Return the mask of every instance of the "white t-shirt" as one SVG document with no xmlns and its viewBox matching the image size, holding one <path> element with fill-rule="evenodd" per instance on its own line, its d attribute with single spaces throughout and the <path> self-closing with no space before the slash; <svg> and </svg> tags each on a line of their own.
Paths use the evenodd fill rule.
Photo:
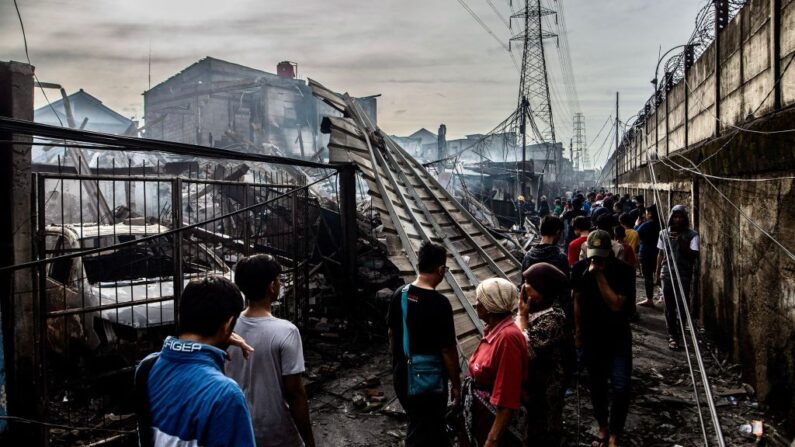
<svg viewBox="0 0 795 447">
<path fill-rule="evenodd" d="M 230 350 L 230 360 L 226 366 L 226 375 L 236 381 L 242 389 L 250 410 L 255 437 L 258 446 L 304 446 L 303 442 L 286 405 L 282 380 L 283 376 L 303 373 L 305 369 L 301 338 L 298 329 L 289 321 L 273 317 L 265 317 L 253 318 L 240 316 L 234 329 L 254 350 L 246 361 L 239 350 Z"/>
<path fill-rule="evenodd" d="M 689 246 L 690 250 L 695 251 L 699 251 L 699 236 L 695 235 L 691 240 Z M 665 248 L 665 243 L 663 239 L 662 231 L 658 237 L 657 249 L 664 250 Z"/>
</svg>

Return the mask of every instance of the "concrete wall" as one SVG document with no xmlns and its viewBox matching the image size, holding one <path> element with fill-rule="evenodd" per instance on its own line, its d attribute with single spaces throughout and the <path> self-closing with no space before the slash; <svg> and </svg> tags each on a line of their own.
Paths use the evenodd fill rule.
<svg viewBox="0 0 795 447">
<path fill-rule="evenodd" d="M 795 134 L 756 134 L 742 132 L 713 139 L 691 147 L 683 156 L 664 160 L 653 165 L 657 180 L 658 198 L 647 165 L 620 175 L 618 191 L 644 195 L 649 203 L 656 203 L 667 212 L 674 204 L 686 204 L 692 211 L 694 226 L 702 237 L 700 269 L 691 308 L 721 348 L 744 367 L 744 379 L 755 387 L 761 400 L 788 414 L 791 428 L 795 428 L 795 280 L 795 261 L 730 205 L 729 201 L 791 251 L 795 249 L 795 184 L 791 178 L 795 173 Z M 743 125 L 762 132 L 795 128 L 795 108 L 789 108 L 778 113 Z M 664 164 L 673 161 L 687 167 L 685 158 L 695 163 L 706 160 L 699 170 L 710 175 L 745 179 L 741 181 L 710 179 L 714 188 L 703 177 L 672 169 Z"/>
<path fill-rule="evenodd" d="M 624 139 L 616 157 L 610 157 L 601 184 L 626 192 L 643 194 L 649 203 L 658 202 L 665 211 L 673 204 L 686 204 L 693 212 L 693 224 L 702 236 L 699 280 L 690 306 L 721 348 L 743 365 L 744 379 L 756 387 L 760 399 L 787 414 L 791 431 L 795 426 L 795 261 L 750 222 L 749 218 L 791 251 L 795 251 L 795 186 L 790 178 L 795 174 L 795 132 L 776 132 L 795 128 L 795 74 L 795 63 L 789 66 L 795 52 L 795 0 L 750 0 L 699 58 L 681 81 L 670 89 Z M 731 181 L 704 177 L 671 165 L 691 166 L 687 160 L 698 165 L 701 173 L 722 177 L 740 178 L 746 181 Z M 662 161 L 654 164 L 659 195 L 656 199 L 648 165 L 649 154 L 657 154 Z M 732 207 L 731 202 L 741 209 L 747 218 Z"/>
</svg>

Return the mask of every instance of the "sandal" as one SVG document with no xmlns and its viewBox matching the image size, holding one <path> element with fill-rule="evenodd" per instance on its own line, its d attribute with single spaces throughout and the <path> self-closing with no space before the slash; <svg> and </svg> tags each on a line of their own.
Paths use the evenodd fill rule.
<svg viewBox="0 0 795 447">
<path fill-rule="evenodd" d="M 678 351 L 680 348 L 679 344 L 677 340 L 672 338 L 669 338 L 668 342 L 668 346 L 670 350 L 674 351 Z"/>
</svg>

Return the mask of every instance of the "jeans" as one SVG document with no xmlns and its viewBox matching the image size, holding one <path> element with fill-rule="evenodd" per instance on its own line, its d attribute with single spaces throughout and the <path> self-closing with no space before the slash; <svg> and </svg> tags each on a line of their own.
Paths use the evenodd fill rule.
<svg viewBox="0 0 795 447">
<path fill-rule="evenodd" d="M 622 434 L 628 413 L 631 387 L 632 357 L 632 343 L 631 336 L 626 338 L 594 340 L 583 348 L 583 352 L 589 379 L 589 385 L 595 417 L 600 427 L 608 426 L 610 434 L 618 436 Z M 612 395 L 612 406 L 609 406 L 608 389 Z"/>
<path fill-rule="evenodd" d="M 445 417 L 448 399 L 446 393 L 442 394 L 429 394 L 411 397 L 399 396 L 399 400 L 405 411 L 408 419 L 407 435 L 405 443 L 406 447 L 446 446 L 450 445 L 445 429 Z"/>
<path fill-rule="evenodd" d="M 656 266 L 656 254 L 654 257 L 650 256 L 641 257 L 640 260 L 641 268 L 644 280 L 644 284 L 645 288 L 646 296 L 648 300 L 652 300 L 654 291 L 654 277 Z"/>
<path fill-rule="evenodd" d="M 662 280 L 662 287 L 665 306 L 665 317 L 669 338 L 679 341 L 681 341 L 681 332 L 679 324 L 679 319 L 677 313 L 676 304 L 678 301 L 679 307 L 679 311 L 684 319 L 684 305 L 689 302 L 690 288 L 690 281 L 683 281 L 682 284 L 684 291 L 684 295 L 683 299 L 677 300 L 674 291 L 677 286 L 673 284 L 671 278 L 666 278 Z M 676 296 L 680 295 L 678 288 L 676 288 Z"/>
</svg>

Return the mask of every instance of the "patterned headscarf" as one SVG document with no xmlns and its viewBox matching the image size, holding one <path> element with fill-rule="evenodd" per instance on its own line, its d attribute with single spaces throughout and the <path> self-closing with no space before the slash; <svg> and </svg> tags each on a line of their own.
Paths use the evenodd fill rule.
<svg viewBox="0 0 795 447">
<path fill-rule="evenodd" d="M 481 282 L 476 289 L 476 299 L 483 305 L 487 312 L 494 314 L 499 314 L 513 312 L 518 305 L 518 289 L 509 281 L 502 278 L 490 278 Z"/>
</svg>

